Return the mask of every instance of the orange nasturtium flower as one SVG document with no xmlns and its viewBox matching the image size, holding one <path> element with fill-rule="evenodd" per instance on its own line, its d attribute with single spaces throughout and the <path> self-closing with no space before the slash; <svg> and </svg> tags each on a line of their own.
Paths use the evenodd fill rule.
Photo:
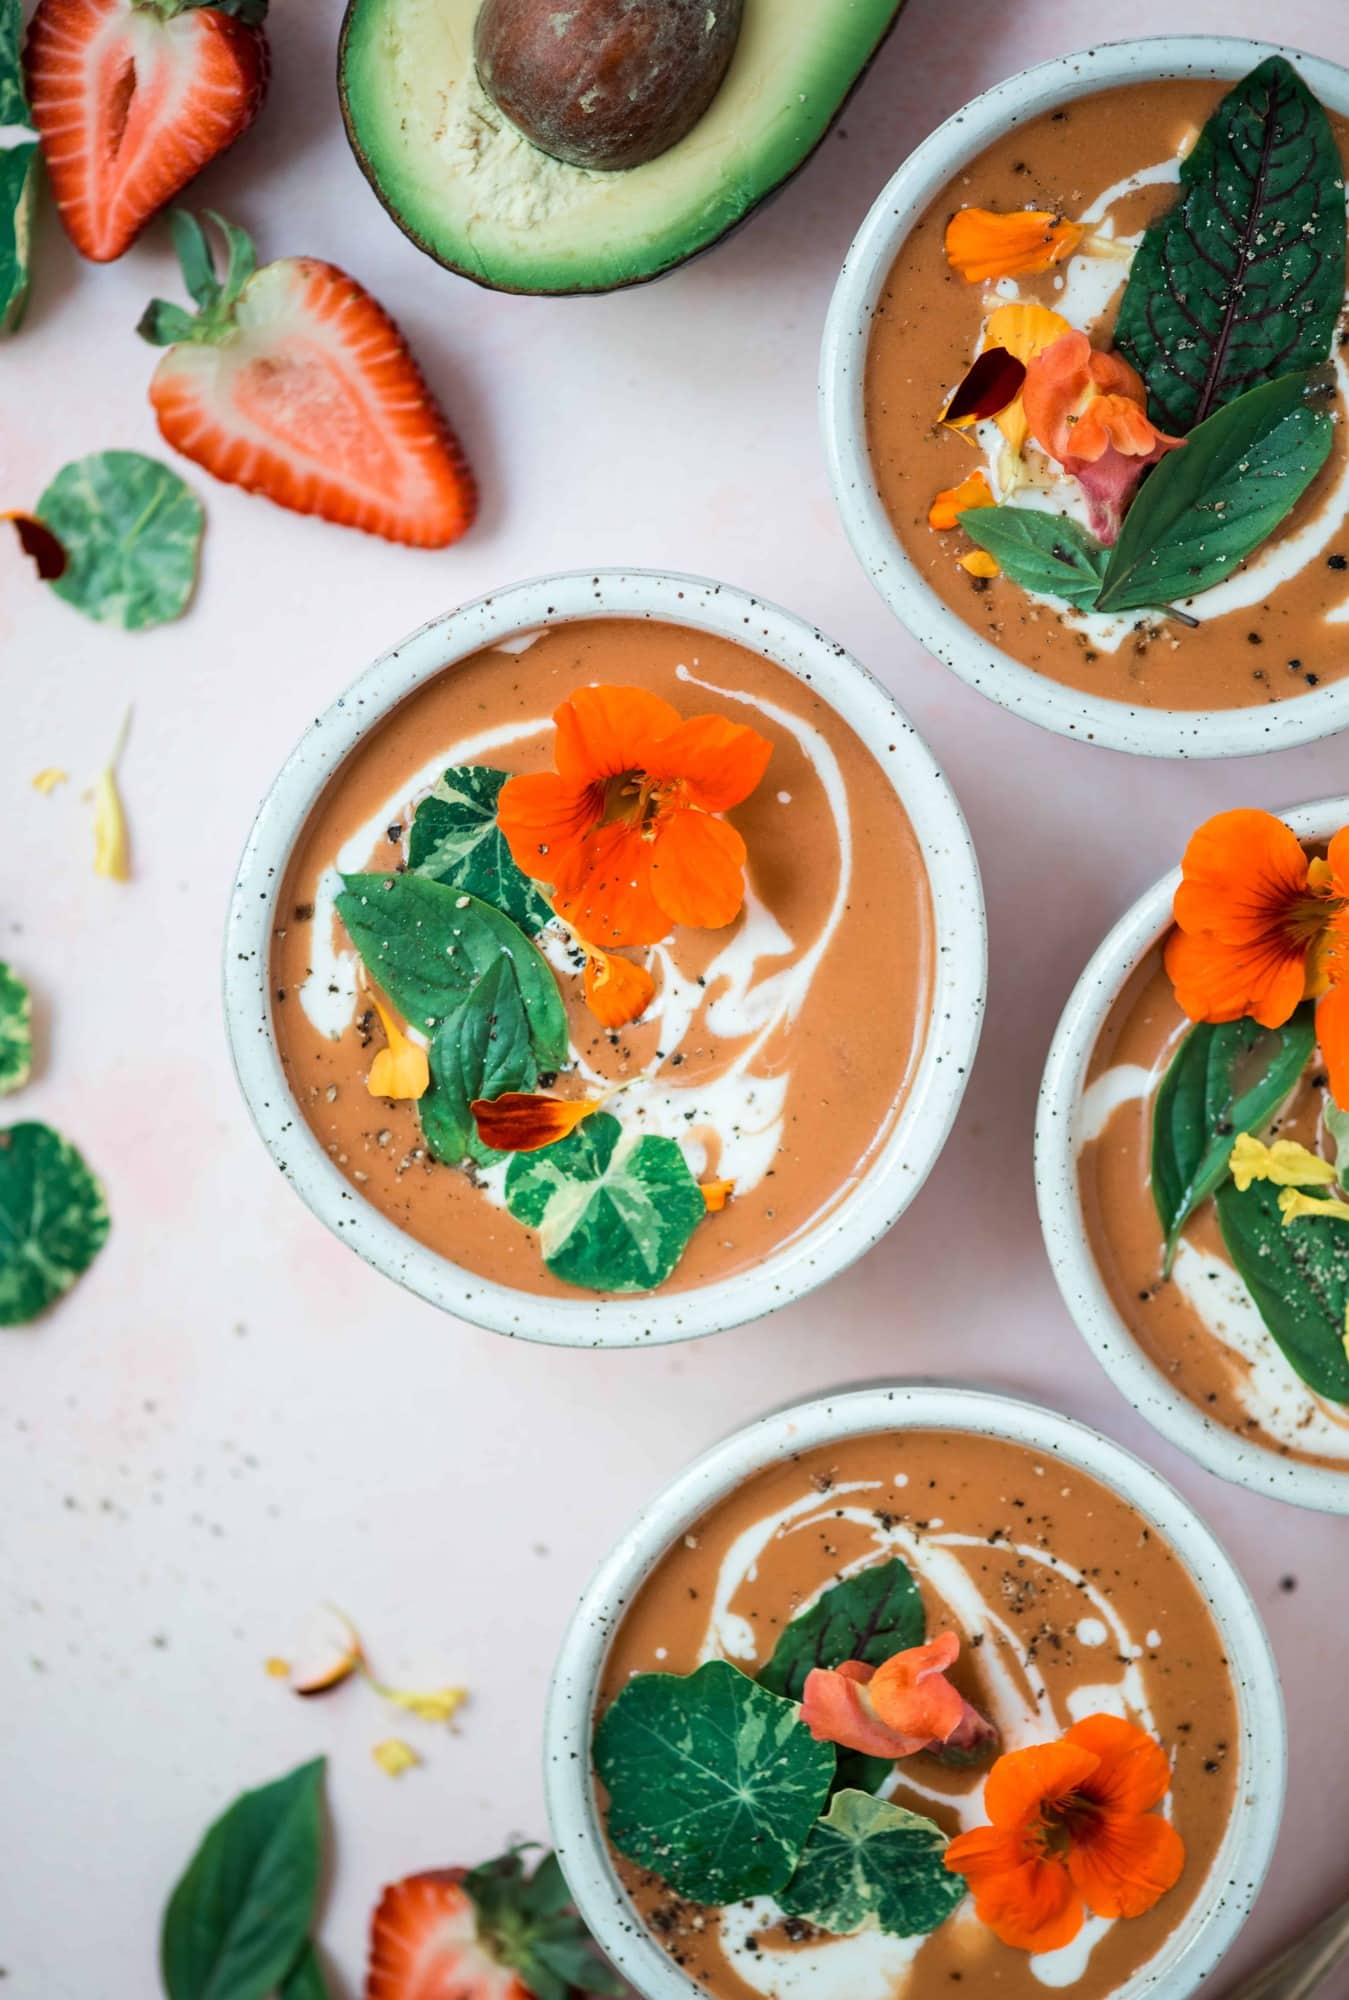
<svg viewBox="0 0 1349 2000">
<path fill-rule="evenodd" d="M 949 263 L 967 283 L 988 282 L 1014 275 L 1045 272 L 1074 253 L 1086 233 L 1085 226 L 1048 211 L 1022 210 L 1000 213 L 977 207 L 960 208 L 948 223 L 945 235 L 945 251 Z"/>
<path fill-rule="evenodd" d="M 743 901 L 746 851 L 742 835 L 721 816 L 749 796 L 763 776 L 772 746 L 753 729 L 710 714 L 684 720 L 669 702 L 640 687 L 590 686 L 578 690 L 556 710 L 555 772 L 511 777 L 500 790 L 497 821 L 521 870 L 551 887 L 557 914 L 599 950 L 658 941 L 676 924 L 718 929 L 734 921 Z"/>
<path fill-rule="evenodd" d="M 1028 365 L 1021 397 L 1030 431 L 1042 448 L 1080 482 L 1087 497 L 1093 531 L 1108 545 L 1117 540 L 1124 509 L 1144 470 L 1186 440 L 1160 432 L 1146 415 L 1146 392 L 1142 379 L 1121 355 L 1092 349 L 1086 334 L 1072 329 L 1035 355 Z"/>
<path fill-rule="evenodd" d="M 1169 1790 L 1169 1762 L 1162 1746 L 1135 1725 L 1106 1714 L 1095 1714 L 1074 1725 L 1059 1741 L 1014 1751 L 999 1758 L 984 1784 L 984 1805 L 992 1824 L 958 1835 L 946 1849 L 945 1867 L 966 1877 L 978 1915 L 1007 1946 L 1036 1953 L 1053 1951 L 1070 1943 L 1081 1928 L 1086 1910 L 1105 1918 L 1133 1917 L 1148 1911 L 1178 1881 L 1186 1860 L 1183 1842 L 1171 1823 L 1153 1810 Z"/>
<path fill-rule="evenodd" d="M 1249 1016 L 1268 1029 L 1283 1026 L 1303 999 L 1317 999 L 1316 1031 L 1335 1103 L 1349 1107 L 1349 827 L 1333 836 L 1324 859 L 1309 857 L 1289 826 L 1266 811 L 1239 808 L 1216 815 L 1197 830 L 1187 846 L 1173 908 L 1176 927 L 1167 939 L 1164 962 L 1179 1005 L 1192 1020 L 1222 1022 Z"/>
</svg>

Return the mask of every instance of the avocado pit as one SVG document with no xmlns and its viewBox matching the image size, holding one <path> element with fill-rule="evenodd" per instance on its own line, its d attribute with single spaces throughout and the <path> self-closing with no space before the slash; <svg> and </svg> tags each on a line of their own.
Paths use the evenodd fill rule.
<svg viewBox="0 0 1349 2000">
<path fill-rule="evenodd" d="M 577 167 L 608 171 L 626 170 L 660 157 L 687 135 L 710 106 L 725 76 L 739 38 L 744 0 L 484 0 L 474 28 L 474 57 L 483 89 L 512 124 L 541 151 Z"/>
</svg>

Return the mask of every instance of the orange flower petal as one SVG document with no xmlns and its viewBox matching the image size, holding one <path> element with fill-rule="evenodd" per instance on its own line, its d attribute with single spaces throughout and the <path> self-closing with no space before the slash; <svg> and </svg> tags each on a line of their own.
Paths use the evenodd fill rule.
<svg viewBox="0 0 1349 2000">
<path fill-rule="evenodd" d="M 512 777 L 502 786 L 497 803 L 497 822 L 518 867 L 530 877 L 560 887 L 576 867 L 582 836 L 599 821 L 605 807 L 602 787 L 572 783 L 551 772 Z"/>
<path fill-rule="evenodd" d="M 683 779 L 688 802 L 710 813 L 722 813 L 742 802 L 759 785 L 772 753 L 772 744 L 753 729 L 713 714 L 682 721 L 668 736 L 648 749 L 643 767 L 654 779 Z"/>
<path fill-rule="evenodd" d="M 546 1093 L 507 1092 L 492 1100 L 475 1100 L 470 1106 L 481 1142 L 488 1147 L 505 1152 L 537 1151 L 561 1140 L 599 1107 L 599 1100 L 558 1098 Z"/>
<path fill-rule="evenodd" d="M 990 579 L 1000 574 L 1000 566 L 994 556 L 986 550 L 977 548 L 958 558 L 959 566 L 972 576 L 981 579 Z"/>
<path fill-rule="evenodd" d="M 912 1754 L 923 1747 L 923 1740 L 901 1738 L 880 1722 L 870 1707 L 865 1691 L 874 1671 L 862 1662 L 848 1661 L 836 1669 L 812 1669 L 806 1678 L 802 1701 L 802 1719 L 818 1743 L 827 1741 L 866 1755 L 892 1760 Z"/>
<path fill-rule="evenodd" d="M 1005 1753 L 994 1765 L 985 1784 L 984 1807 L 995 1827 L 1017 1829 L 1037 1817 L 1044 1801 L 1060 1799 L 1083 1786 L 1097 1769 L 1100 1761 L 1092 1751 L 1062 1740 Z"/>
<path fill-rule="evenodd" d="M 1318 1004 L 1316 1012 L 1316 1031 L 1322 1057 L 1326 1066 L 1331 1095 L 1338 1106 L 1349 1105 L 1349 986 L 1336 984 Z"/>
<path fill-rule="evenodd" d="M 706 1210 L 710 1213 L 719 1213 L 724 1209 L 734 1192 L 736 1184 L 735 1179 L 721 1179 L 700 1184 L 700 1191 L 703 1197 Z"/>
<path fill-rule="evenodd" d="M 587 958 L 584 973 L 584 989 L 587 1006 L 603 1027 L 616 1029 L 640 1018 L 650 1004 L 655 992 L 655 982 L 649 971 L 629 960 L 616 955 L 593 952 Z"/>
<path fill-rule="evenodd" d="M 1294 833 L 1281 821 L 1262 810 L 1238 809 L 1214 816 L 1197 830 L 1187 847 L 1173 910 L 1179 930 L 1168 939 L 1164 959 L 1180 1005 L 1193 1020 L 1231 1020 L 1248 1013 L 1267 1028 L 1283 1025 L 1304 995 L 1308 955 L 1329 917 L 1309 887 L 1310 863 Z"/>
<path fill-rule="evenodd" d="M 1116 1813 L 1145 1813 L 1161 1801 L 1170 1786 L 1170 1764 L 1159 1741 L 1132 1723 L 1106 1713 L 1094 1713 L 1069 1728 L 1063 1740 L 1096 1755 L 1100 1764 L 1084 1788 L 1088 1796 Z"/>
<path fill-rule="evenodd" d="M 1056 1859 L 1042 1859 L 1026 1851 L 1019 1836 L 987 1826 L 959 1835 L 950 1842 L 945 1855 L 945 1867 L 966 1877 L 975 1902 L 976 1913 L 1008 1947 L 1037 1953 L 1058 1950 L 1076 1938 L 1083 1921 L 1082 1901 L 1064 1864 Z"/>
<path fill-rule="evenodd" d="M 948 531 L 959 526 L 958 516 L 964 511 L 994 505 L 994 500 L 985 472 L 981 469 L 972 473 L 957 485 L 939 492 L 935 497 L 928 514 L 929 525 L 936 531 Z"/>
<path fill-rule="evenodd" d="M 1335 833 L 1327 848 L 1326 863 L 1330 877 L 1330 889 L 1333 896 L 1340 898 L 1349 898 L 1349 826 Z"/>
<path fill-rule="evenodd" d="M 555 711 L 555 763 L 558 773 L 575 785 L 587 785 L 628 771 L 647 769 L 646 758 L 652 744 L 670 735 L 680 725 L 680 716 L 670 703 L 642 688 L 601 685 L 580 688 Z"/>
<path fill-rule="evenodd" d="M 1084 333 L 1071 329 L 1038 353 L 1028 365 L 1021 399 L 1030 431 L 1040 447 L 1061 463 L 1075 450 L 1072 437 L 1076 414 L 1092 394 L 1091 345 Z"/>
<path fill-rule="evenodd" d="M 1178 1881 L 1186 1862 L 1184 1842 L 1171 1824 L 1157 1813 L 1120 1813 L 1106 1811 L 1075 1836 L 1066 1861 L 1070 1878 L 1094 1915 L 1110 1918 L 1135 1917 L 1147 1912 Z"/>
<path fill-rule="evenodd" d="M 744 893 L 745 843 L 736 829 L 727 821 L 696 810 L 681 809 L 660 820 L 651 849 L 650 888 L 660 906 L 675 923 L 716 930 L 732 922 L 741 909 Z"/>
<path fill-rule="evenodd" d="M 1164 964 L 1179 1006 L 1191 1020 L 1217 1023 L 1234 1020 L 1249 1014 L 1266 1027 L 1278 1027 L 1288 1020 L 1303 997 L 1306 974 L 1306 951 L 1275 941 L 1274 946 L 1247 948 L 1173 929 L 1164 946 Z"/>
<path fill-rule="evenodd" d="M 965 1700 L 945 1676 L 959 1655 L 960 1645 L 955 1632 L 946 1631 L 930 1641 L 894 1655 L 879 1667 L 867 1690 L 870 1701 L 881 1723 L 901 1734 L 943 1743 L 956 1731 L 964 1717 Z"/>
<path fill-rule="evenodd" d="M 426 1049 L 411 1040 L 398 1025 L 376 995 L 371 995 L 386 1037 L 386 1046 L 376 1052 L 368 1071 L 367 1088 L 370 1095 L 391 1100 L 419 1100 L 426 1092 L 430 1084 L 429 1061 Z"/>
<path fill-rule="evenodd" d="M 596 828 L 582 843 L 565 885 L 554 898 L 555 911 L 582 937 L 593 941 L 597 950 L 654 943 L 668 934 L 672 919 L 653 895 L 651 875 L 654 843 L 633 827 L 616 822 Z"/>
<path fill-rule="evenodd" d="M 1073 253 L 1085 232 L 1082 226 L 1047 211 L 1015 211 L 1002 214 L 976 207 L 960 209 L 948 224 L 945 236 L 946 259 L 968 283 L 982 282 L 1016 274 L 1046 271 Z"/>
</svg>

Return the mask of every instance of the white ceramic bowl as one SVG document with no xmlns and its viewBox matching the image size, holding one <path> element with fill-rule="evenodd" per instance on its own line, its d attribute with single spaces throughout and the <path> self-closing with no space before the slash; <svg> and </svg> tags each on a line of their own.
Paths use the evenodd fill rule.
<svg viewBox="0 0 1349 2000">
<path fill-rule="evenodd" d="M 1349 71 L 1324 60 L 1253 40 L 1204 35 L 1165 37 L 1106 44 L 1027 69 L 973 100 L 930 135 L 907 159 L 877 199 L 847 255 L 828 313 L 821 364 L 821 412 L 826 453 L 837 506 L 856 553 L 890 608 L 922 644 L 982 694 L 1048 729 L 1125 752 L 1187 758 L 1240 756 L 1318 739 L 1349 725 L 1349 683 L 1338 683 L 1292 700 L 1248 709 L 1170 712 L 1093 696 L 1044 677 L 987 642 L 938 597 L 908 556 L 882 507 L 865 438 L 864 377 L 873 316 L 901 244 L 931 201 L 982 150 L 1013 127 L 1085 94 L 1134 81 L 1195 77 L 1234 81 L 1271 53 L 1290 55 L 1323 103 L 1349 115 Z"/>
<path fill-rule="evenodd" d="M 1051 1045 L 1038 1102 L 1035 1137 L 1035 1174 L 1040 1220 L 1050 1261 L 1067 1309 L 1103 1367 L 1134 1408 L 1172 1442 L 1214 1473 L 1253 1490 L 1323 1512 L 1349 1513 L 1349 1463 L 1343 1472 L 1284 1458 L 1213 1420 L 1178 1389 L 1140 1344 L 1116 1308 L 1093 1256 L 1083 1213 L 1078 1178 L 1078 1115 L 1090 1062 L 1105 1021 L 1128 979 L 1167 932 L 1180 871 L 1176 868 L 1151 887 L 1108 934 L 1087 965 L 1069 999 Z M 1324 839 L 1349 821 L 1349 796 L 1314 803 L 1279 815 L 1304 839 Z"/>
<path fill-rule="evenodd" d="M 654 1500 L 624 1535 L 585 1591 L 564 1639 L 553 1680 L 545 1728 L 545 1782 L 552 1837 L 577 1904 L 597 1940 L 645 2000 L 686 2000 L 700 1992 L 651 1938 L 626 1895 L 609 1855 L 596 1798 L 590 1746 L 597 1691 L 610 1642 L 633 1596 L 664 1553 L 706 1510 L 760 1469 L 807 1449 L 872 1432 L 936 1427 L 1004 1439 L 1044 1452 L 1095 1477 L 1139 1511 L 1179 1555 L 1211 1610 L 1232 1669 L 1239 1710 L 1239 1778 L 1231 1821 L 1213 1867 L 1212 1885 L 1158 1955 L 1114 1999 L 1185 2000 L 1222 1958 L 1251 1908 L 1273 1852 L 1283 1807 L 1287 1735 L 1277 1670 L 1258 1612 L 1229 1557 L 1182 1497 L 1143 1463 L 1093 1430 L 1048 1409 L 985 1390 L 928 1384 L 849 1390 L 770 1415 L 702 1455 Z"/>
<path fill-rule="evenodd" d="M 305 732 L 263 802 L 242 856 L 227 922 L 224 971 L 225 1018 L 237 1075 L 252 1116 L 277 1165 L 316 1215 L 372 1265 L 436 1306 L 498 1332 L 560 1345 L 626 1346 L 691 1339 L 758 1317 L 814 1289 L 848 1265 L 891 1227 L 923 1183 L 950 1131 L 977 1047 L 986 983 L 986 931 L 978 866 L 964 820 L 950 787 L 915 727 L 874 679 L 841 648 L 784 610 L 723 585 L 679 575 L 608 571 L 571 574 L 519 584 L 439 617 L 381 657 Z M 818 1226 L 756 1268 L 694 1290 L 632 1299 L 546 1298 L 479 1278 L 417 1243 L 362 1198 L 329 1159 L 294 1103 L 280 1063 L 272 1023 L 268 970 L 275 902 L 290 854 L 320 794 L 360 739 L 420 684 L 484 648 L 547 623 L 609 616 L 654 619 L 686 625 L 749 646 L 809 685 L 849 723 L 886 772 L 914 828 L 930 883 L 935 932 L 934 983 L 928 1031 L 904 1104 L 888 1138 L 859 1184 Z"/>
</svg>

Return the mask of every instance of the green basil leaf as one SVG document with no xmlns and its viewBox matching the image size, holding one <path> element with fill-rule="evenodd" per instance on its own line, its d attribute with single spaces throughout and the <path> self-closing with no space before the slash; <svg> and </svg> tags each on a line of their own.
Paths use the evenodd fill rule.
<svg viewBox="0 0 1349 2000">
<path fill-rule="evenodd" d="M 411 1023 L 428 1032 L 445 1020 L 478 980 L 504 953 L 511 959 L 530 1024 L 535 1055 L 541 1069 L 558 1069 L 566 1062 L 568 1046 L 566 1017 L 557 981 L 538 948 L 510 920 L 488 904 L 418 874 L 344 876 L 344 889 L 336 899 L 336 910 L 370 975 Z"/>
<path fill-rule="evenodd" d="M 1346 1307 L 1349 1303 L 1349 1224 L 1329 1217 L 1301 1217 L 1286 1226 L 1277 1206 L 1278 1189 L 1257 1181 L 1243 1194 L 1230 1182 L 1217 1193 L 1216 1206 L 1223 1238 L 1233 1263 L 1273 1337 L 1296 1372 L 1318 1394 L 1337 1403 L 1349 1403 L 1349 1357 L 1345 1349 Z"/>
<path fill-rule="evenodd" d="M 0 1131 L 0 1325 L 24 1324 L 34 1319 L 68 1291 L 91 1264 L 106 1241 L 110 1225 L 103 1188 L 75 1147 L 47 1125 L 28 1121 Z"/>
<path fill-rule="evenodd" d="M 156 460 L 134 452 L 108 450 L 64 466 L 39 499 L 35 514 L 60 540 L 69 558 L 65 572 L 48 586 L 86 617 L 127 630 L 141 630 L 179 617 L 188 606 L 195 584 L 205 516 L 200 502 L 174 471 Z"/>
<path fill-rule="evenodd" d="M 418 1104 L 422 1128 L 430 1149 L 439 1160 L 455 1166 L 471 1155 L 484 1163 L 500 1156 L 479 1142 L 470 1107 L 475 1099 L 492 1099 L 509 1090 L 533 1090 L 539 1075 L 532 1051 L 529 1024 L 512 959 L 502 954 L 435 1031 L 429 1050 L 431 1085 Z"/>
<path fill-rule="evenodd" d="M 782 1910 L 833 1933 L 848 1934 L 870 1926 L 892 1936 L 909 1937 L 929 1933 L 949 1917 L 967 1892 L 963 1879 L 944 1868 L 947 1838 L 932 1821 L 856 1790 L 836 1793 L 828 1813 L 812 1830 L 795 1876 L 777 1895 Z"/>
<path fill-rule="evenodd" d="M 1023 506 L 1001 505 L 964 511 L 958 518 L 969 537 L 995 557 L 1008 579 L 1025 589 L 1087 609 L 1094 607 L 1106 569 L 1108 552 L 1070 518 Z"/>
<path fill-rule="evenodd" d="M 702 1194 L 675 1140 L 623 1131 L 617 1119 L 604 1112 L 592 1114 L 564 1140 L 536 1152 L 516 1155 L 504 1182 L 507 1206 L 514 1217 L 537 1232 L 548 1269 L 568 1283 L 595 1290 L 626 1293 L 651 1290 L 669 1278 L 706 1210 Z"/>
<path fill-rule="evenodd" d="M 1343 1188 L 1349 1188 L 1349 1114 L 1342 1110 L 1331 1098 L 1326 1097 L 1323 1114 L 1325 1126 L 1336 1148 L 1336 1163 L 1339 1185 Z"/>
<path fill-rule="evenodd" d="M 1314 1007 L 1306 1002 L 1281 1029 L 1267 1030 L 1248 1018 L 1218 1025 L 1199 1023 L 1185 1036 L 1164 1077 L 1154 1105 L 1151 1177 L 1154 1200 L 1166 1239 L 1164 1270 L 1169 1272 L 1180 1233 L 1191 1215 L 1225 1180 L 1234 1139 L 1242 1132 L 1260 1133 L 1292 1091 L 1314 1050 Z"/>
<path fill-rule="evenodd" d="M 1133 262 L 1115 328 L 1115 342 L 1144 378 L 1153 419 L 1166 431 L 1185 433 L 1253 388 L 1327 359 L 1346 290 L 1346 225 L 1343 163 L 1326 113 L 1290 64 L 1277 55 L 1266 60 L 1226 95 L 1181 165 L 1181 200 L 1148 228 Z"/>
<path fill-rule="evenodd" d="M 312 1943 L 306 1942 L 297 1961 L 280 1986 L 278 2000 L 331 2000 L 330 1991 L 317 1953 Z"/>
<path fill-rule="evenodd" d="M 791 1878 L 825 1798 L 836 1766 L 834 1748 L 815 1742 L 802 1722 L 798 1706 L 775 1696 L 725 1661 L 711 1661 L 689 1676 L 646 1674 L 631 1679 L 602 1716 L 595 1735 L 595 1767 L 609 1794 L 608 1832 L 616 1848 L 697 1902 L 720 1906 L 781 1889 Z"/>
<path fill-rule="evenodd" d="M 32 1064 L 31 1000 L 27 986 L 6 964 L 0 961 L 0 1096 L 15 1091 L 29 1080 Z"/>
<path fill-rule="evenodd" d="M 0 334 L 16 329 L 21 319 L 29 287 L 32 235 L 39 168 L 39 148 L 25 94 L 20 54 L 22 32 L 20 0 L 0 0 Z"/>
<path fill-rule="evenodd" d="M 161 1938 L 161 1969 L 169 2000 L 267 2000 L 301 1961 L 310 1929 L 321 1871 L 323 1836 L 322 1783 L 326 1760 L 320 1758 L 261 1788 L 243 1794 L 209 1828 L 173 1892 L 164 1917 Z"/>
<path fill-rule="evenodd" d="M 409 836 L 408 865 L 415 872 L 468 892 L 501 911 L 532 936 L 554 917 L 551 906 L 539 887 L 518 868 L 497 822 L 497 800 L 508 773 L 488 767 L 471 765 L 448 768 L 437 785 L 417 806 Z"/>
<path fill-rule="evenodd" d="M 1215 413 L 1191 432 L 1183 447 L 1167 454 L 1146 478 L 1125 517 L 1122 529 L 1109 560 L 1096 607 L 1101 612 L 1147 607 L 1160 608 L 1192 596 L 1223 580 L 1273 532 L 1299 499 L 1328 457 L 1335 430 L 1333 415 L 1307 401 L 1312 385 L 1306 374 L 1292 374 L 1252 390 Z"/>
<path fill-rule="evenodd" d="M 786 1626 L 758 1679 L 770 1691 L 800 1702 L 809 1672 L 816 1668 L 834 1669 L 850 1659 L 877 1667 L 898 1652 L 920 1644 L 925 1637 L 926 1623 L 920 1591 L 905 1563 L 896 1558 L 863 1569 L 827 1588 L 813 1606 Z"/>
</svg>

